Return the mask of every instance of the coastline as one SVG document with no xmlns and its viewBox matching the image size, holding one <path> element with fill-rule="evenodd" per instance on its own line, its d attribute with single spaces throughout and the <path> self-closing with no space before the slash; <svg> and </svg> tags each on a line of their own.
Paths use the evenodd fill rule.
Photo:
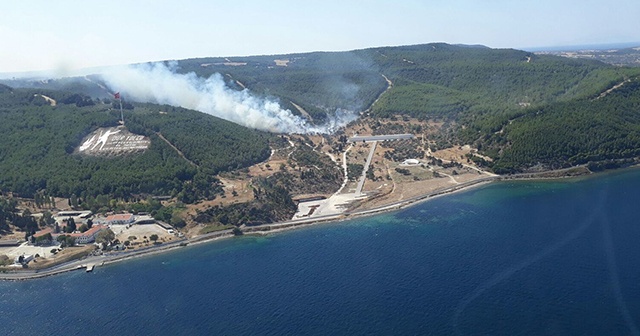
<svg viewBox="0 0 640 336">
<path fill-rule="evenodd" d="M 299 219 L 242 228 L 243 235 L 265 235 L 332 222 L 339 222 L 350 219 L 371 216 L 403 209 L 412 206 L 443 196 L 471 189 L 498 181 L 553 180 L 575 178 L 602 174 L 603 172 L 594 173 L 588 170 L 584 170 L 578 175 L 562 175 L 576 167 L 573 168 L 535 173 L 531 173 L 508 175 L 491 176 L 440 189 L 432 192 L 370 209 L 312 218 Z M 144 250 L 127 252 L 121 252 L 111 255 L 93 256 L 53 266 L 45 269 L 17 271 L 12 271 L 0 273 L 0 281 L 18 281 L 42 278 L 72 271 L 84 269 L 90 265 L 101 266 L 136 258 L 164 253 L 174 249 L 193 245 L 197 245 L 230 238 L 235 236 L 232 230 L 222 230 L 149 248 Z M 636 168 L 639 166 L 632 166 L 627 168 Z M 613 171 L 625 170 L 624 168 Z"/>
<path fill-rule="evenodd" d="M 173 249 L 231 238 L 235 236 L 231 230 L 223 230 L 211 233 L 160 245 L 140 251 L 122 252 L 112 255 L 92 256 L 43 269 L 31 270 L 19 270 L 0 273 L 0 281 L 18 281 L 36 279 L 73 271 L 86 269 L 87 265 L 101 266 L 136 258 L 164 253 Z M 247 227 L 242 228 L 244 235 L 265 235 L 332 222 L 338 222 L 350 219 L 375 215 L 392 211 L 396 211 L 437 197 L 465 190 L 498 180 L 499 176 L 494 176 L 467 182 L 462 184 L 437 190 L 432 192 L 372 209 L 318 217 L 293 220 Z"/>
</svg>

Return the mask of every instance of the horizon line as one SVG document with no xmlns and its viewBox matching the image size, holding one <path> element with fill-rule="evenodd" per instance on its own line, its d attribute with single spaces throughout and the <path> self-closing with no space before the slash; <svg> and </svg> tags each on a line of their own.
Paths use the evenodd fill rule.
<svg viewBox="0 0 640 336">
<path fill-rule="evenodd" d="M 519 48 L 511 47 L 493 47 L 480 43 L 454 43 L 438 41 L 432 42 L 395 45 L 385 45 L 343 50 L 322 50 L 304 51 L 285 53 L 241 55 L 225 56 L 196 56 L 177 59 L 169 59 L 151 60 L 122 64 L 98 65 L 85 67 L 72 70 L 68 70 L 69 74 L 56 74 L 64 71 L 52 68 L 48 69 L 0 72 L 0 80 L 10 80 L 14 79 L 37 78 L 59 78 L 83 76 L 97 73 L 89 71 L 100 71 L 108 68 L 132 65 L 136 64 L 153 63 L 204 58 L 253 57 L 268 56 L 280 56 L 300 54 L 317 53 L 349 52 L 354 51 L 390 47 L 398 47 L 424 45 L 442 43 L 457 46 L 483 46 L 492 49 L 513 49 L 531 52 L 552 51 L 604 50 L 615 49 L 624 49 L 640 47 L 640 41 L 634 42 L 619 42 L 566 45 L 544 46 Z"/>
</svg>

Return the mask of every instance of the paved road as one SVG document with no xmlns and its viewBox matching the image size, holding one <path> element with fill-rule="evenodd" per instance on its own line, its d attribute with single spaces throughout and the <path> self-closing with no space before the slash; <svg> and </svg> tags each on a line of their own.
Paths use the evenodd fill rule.
<svg viewBox="0 0 640 336">
<path fill-rule="evenodd" d="M 356 196 L 358 196 L 362 194 L 362 190 L 364 183 L 366 179 L 366 175 L 372 160 L 376 148 L 377 142 L 373 140 L 372 145 L 370 151 L 365 164 L 363 170 L 362 174 L 358 182 L 358 184 L 355 192 Z"/>
<path fill-rule="evenodd" d="M 348 139 L 348 142 L 365 142 L 378 141 L 393 140 L 408 139 L 412 139 L 416 137 L 412 134 L 396 134 L 394 135 L 386 135 L 364 136 L 355 136 Z"/>
</svg>

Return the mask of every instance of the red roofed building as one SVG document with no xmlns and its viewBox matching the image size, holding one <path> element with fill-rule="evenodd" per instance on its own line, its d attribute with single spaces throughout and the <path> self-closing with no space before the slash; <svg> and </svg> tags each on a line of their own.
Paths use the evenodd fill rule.
<svg viewBox="0 0 640 336">
<path fill-rule="evenodd" d="M 76 238 L 75 242 L 78 244 L 86 244 L 94 242 L 96 237 L 99 232 L 108 228 L 107 226 L 99 225 L 95 225 L 90 229 L 88 230 L 83 233 L 76 233 L 70 234 L 70 236 Z"/>
<path fill-rule="evenodd" d="M 32 235 L 37 244 L 42 245 L 47 245 L 52 243 L 54 231 L 53 228 L 46 228 L 44 229 L 39 231 Z M 44 237 L 48 235 L 50 235 L 51 239 L 47 238 Z"/>
<path fill-rule="evenodd" d="M 110 225 L 117 224 L 130 224 L 134 222 L 135 218 L 133 214 L 117 214 L 109 216 L 106 219 L 106 223 Z"/>
<path fill-rule="evenodd" d="M 39 231 L 32 235 L 36 238 L 46 235 L 48 233 L 54 234 L 53 233 L 53 228 L 46 228 L 44 229 Z"/>
</svg>

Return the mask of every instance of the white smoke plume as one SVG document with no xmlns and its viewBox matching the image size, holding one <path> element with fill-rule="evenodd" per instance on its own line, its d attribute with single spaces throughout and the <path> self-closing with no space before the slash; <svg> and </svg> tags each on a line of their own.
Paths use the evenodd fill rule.
<svg viewBox="0 0 640 336">
<path fill-rule="evenodd" d="M 305 119 L 295 115 L 289 110 L 283 108 L 276 102 L 254 96 L 248 89 L 237 91 L 227 87 L 221 75 L 215 74 L 207 79 L 198 77 L 195 73 L 181 74 L 175 72 L 172 66 L 167 66 L 162 63 L 153 63 L 127 66 L 116 68 L 102 75 L 104 80 L 112 90 L 121 92 L 124 97 L 136 101 L 173 105 L 204 112 L 251 128 L 278 133 L 331 133 L 357 118 L 356 113 L 344 110 L 338 110 L 329 120 L 326 124 L 318 126 L 309 124 Z"/>
</svg>

